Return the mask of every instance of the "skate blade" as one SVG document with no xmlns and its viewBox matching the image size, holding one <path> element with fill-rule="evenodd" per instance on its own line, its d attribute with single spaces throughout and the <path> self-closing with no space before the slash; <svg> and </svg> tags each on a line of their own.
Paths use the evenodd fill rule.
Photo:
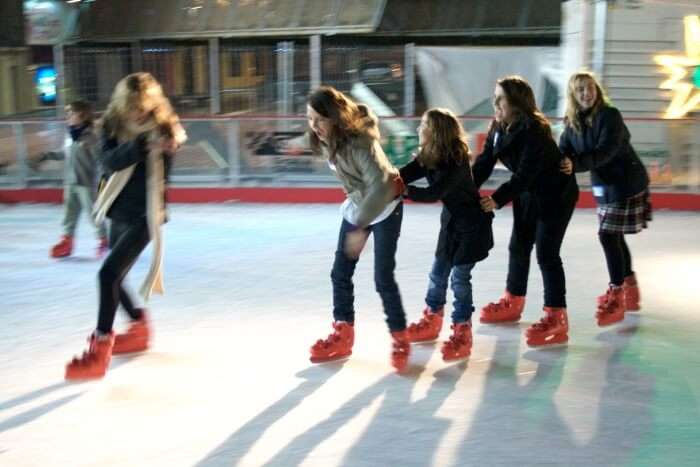
<svg viewBox="0 0 700 467">
<path fill-rule="evenodd" d="M 602 324 L 599 320 L 598 323 L 597 323 L 599 327 L 606 327 L 614 325 L 620 323 L 624 321 L 624 314 L 623 317 L 617 320 L 603 323 Z"/>
<path fill-rule="evenodd" d="M 310 357 L 310 359 L 311 363 L 318 364 L 331 363 L 338 362 L 346 360 L 348 360 L 352 354 L 353 353 L 348 354 L 335 356 L 331 357 L 323 358 L 318 358 Z"/>
<path fill-rule="evenodd" d="M 132 356 L 145 353 L 150 349 L 148 348 L 140 350 L 130 350 L 124 351 L 117 353 L 113 353 L 112 355 L 113 357 Z"/>
<path fill-rule="evenodd" d="M 551 348 L 564 347 L 568 345 L 568 336 L 564 337 L 553 336 L 551 339 L 542 341 L 534 341 L 528 340 L 527 345 L 533 348 Z"/>
<path fill-rule="evenodd" d="M 512 325 L 520 323 L 520 318 L 511 320 L 503 320 L 495 321 L 483 320 L 481 317 L 480 320 L 479 320 L 481 324 L 494 325 Z"/>
<path fill-rule="evenodd" d="M 420 340 L 410 341 L 410 344 L 414 344 L 418 345 L 423 344 L 433 344 L 439 341 L 439 336 L 436 336 L 438 337 L 432 339 Z"/>
<path fill-rule="evenodd" d="M 463 362 L 469 360 L 470 356 L 471 355 L 467 355 L 465 356 L 456 358 L 448 359 L 447 359 L 443 357 L 443 361 L 448 364 L 451 364 Z"/>
</svg>

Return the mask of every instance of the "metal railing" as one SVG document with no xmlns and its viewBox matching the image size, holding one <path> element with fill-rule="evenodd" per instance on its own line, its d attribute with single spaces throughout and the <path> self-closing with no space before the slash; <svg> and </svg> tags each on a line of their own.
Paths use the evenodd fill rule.
<svg viewBox="0 0 700 467">
<path fill-rule="evenodd" d="M 311 154 L 304 137 L 308 124 L 303 116 L 242 116 L 236 117 L 183 118 L 189 139 L 176 156 L 171 180 L 174 185 L 202 184 L 220 186 L 321 184 L 337 184 L 324 159 Z M 700 192 L 700 120 L 626 119 L 633 137 L 632 142 L 650 174 L 653 189 L 663 191 L 685 191 Z M 42 154 L 63 149 L 67 138 L 64 123 L 58 120 L 25 120 L 21 121 L 0 121 L 0 187 L 61 186 L 63 178 L 63 162 L 59 160 L 42 160 Z M 393 163 L 400 167 L 409 161 L 418 144 L 416 133 L 419 118 L 380 118 L 383 148 Z M 480 152 L 490 120 L 487 116 L 462 118 L 473 154 Z M 554 121 L 553 129 L 556 138 L 563 127 L 560 121 Z M 501 170 L 491 180 L 496 183 L 508 175 Z M 580 174 L 579 181 L 583 187 L 589 183 L 587 174 Z"/>
</svg>

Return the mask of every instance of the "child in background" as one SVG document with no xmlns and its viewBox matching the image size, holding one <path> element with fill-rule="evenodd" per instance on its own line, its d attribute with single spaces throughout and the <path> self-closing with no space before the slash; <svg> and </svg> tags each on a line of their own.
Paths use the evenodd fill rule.
<svg viewBox="0 0 700 467">
<path fill-rule="evenodd" d="M 64 160 L 64 189 L 63 200 L 64 206 L 63 235 L 60 241 L 51 248 L 50 256 L 54 258 L 69 257 L 72 253 L 76 228 L 81 212 L 85 211 L 95 228 L 98 239 L 97 256 L 101 258 L 108 249 L 108 243 L 105 222 L 96 222 L 91 210 L 96 199 L 96 184 L 98 165 L 96 150 L 96 139 L 93 129 L 93 114 L 91 105 L 87 102 L 79 100 L 72 103 L 66 108 L 68 131 L 71 139 L 70 144 L 64 152 L 51 152 L 43 155 L 40 161 L 51 160 Z"/>
</svg>

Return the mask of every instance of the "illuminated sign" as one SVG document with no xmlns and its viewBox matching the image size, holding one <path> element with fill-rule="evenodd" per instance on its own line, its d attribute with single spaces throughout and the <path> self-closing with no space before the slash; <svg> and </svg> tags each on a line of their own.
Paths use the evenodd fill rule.
<svg viewBox="0 0 700 467">
<path fill-rule="evenodd" d="M 688 113 L 700 108 L 700 17 L 696 15 L 684 17 L 685 33 L 685 55 L 656 55 L 655 62 L 663 67 L 663 72 L 668 74 L 669 78 L 660 85 L 660 89 L 673 90 L 673 98 L 663 118 L 682 118 Z"/>
<path fill-rule="evenodd" d="M 56 72 L 53 66 L 41 66 L 36 69 L 35 82 L 36 87 L 41 103 L 47 105 L 55 103 L 56 95 Z"/>
</svg>

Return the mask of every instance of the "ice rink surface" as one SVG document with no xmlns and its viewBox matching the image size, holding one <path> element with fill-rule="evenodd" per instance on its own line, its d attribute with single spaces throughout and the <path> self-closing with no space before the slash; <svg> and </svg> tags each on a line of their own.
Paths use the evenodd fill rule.
<svg viewBox="0 0 700 467">
<path fill-rule="evenodd" d="M 643 466 L 698 467 L 700 459 L 700 214 L 658 211 L 648 231 L 628 238 L 642 291 L 642 311 L 613 326 L 599 329 L 594 321 L 595 297 L 604 291 L 608 279 L 593 209 L 576 211 L 563 246 L 571 327 L 569 345 L 559 349 L 529 350 L 522 337 L 523 329 L 541 317 L 542 286 L 534 255 L 526 310 L 519 325 L 494 326 L 475 324 L 473 353 L 465 364 L 443 364 L 437 344 L 414 346 L 408 375 L 394 375 L 389 364 L 389 337 L 373 282 L 371 241 L 356 270 L 356 345 L 351 360 L 316 367 L 308 362 L 308 346 L 330 332 L 331 288 L 329 275 L 340 222 L 337 205 L 173 205 L 166 229 L 165 294 L 149 303 L 155 327 L 154 347 L 139 356 L 114 358 L 107 376 L 102 381 L 80 384 L 63 383 L 64 363 L 84 349 L 85 339 L 95 325 L 97 301 L 96 275 L 101 263 L 92 257 L 96 240 L 84 219 L 81 223 L 73 258 L 51 261 L 47 252 L 60 236 L 61 206 L 0 206 L 0 467 L 164 466 L 395 467 L 420 466 Z M 397 259 L 397 277 L 409 321 L 419 317 L 439 226 L 439 206 L 406 205 Z M 494 225 L 496 244 L 489 258 L 476 266 L 473 281 L 476 308 L 499 297 L 504 287 L 512 212 L 500 210 Z M 150 260 L 146 251 L 127 280 L 135 291 Z M 123 329 L 126 320 L 120 311 L 116 329 Z"/>
</svg>

